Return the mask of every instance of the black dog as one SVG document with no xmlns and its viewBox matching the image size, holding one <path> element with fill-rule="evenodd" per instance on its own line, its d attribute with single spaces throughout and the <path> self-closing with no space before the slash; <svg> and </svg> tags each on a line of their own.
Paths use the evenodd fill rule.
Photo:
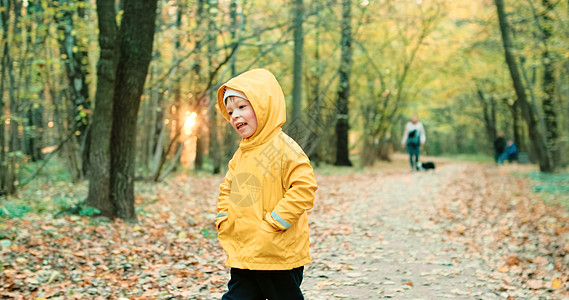
<svg viewBox="0 0 569 300">
<path fill-rule="evenodd" d="M 435 170 L 435 163 L 433 162 L 419 162 L 417 165 L 417 170 L 422 170 L 426 171 L 431 170 Z"/>
</svg>

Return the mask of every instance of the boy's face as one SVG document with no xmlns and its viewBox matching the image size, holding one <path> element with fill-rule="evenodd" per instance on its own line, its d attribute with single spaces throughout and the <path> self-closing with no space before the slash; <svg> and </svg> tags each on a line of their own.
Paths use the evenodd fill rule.
<svg viewBox="0 0 569 300">
<path fill-rule="evenodd" d="M 230 123 L 239 136 L 243 138 L 248 138 L 252 136 L 255 132 L 257 128 L 257 122 L 256 115 L 251 104 L 248 100 L 242 98 L 240 97 L 232 96 L 227 98 L 225 106 L 227 112 L 230 117 Z"/>
</svg>

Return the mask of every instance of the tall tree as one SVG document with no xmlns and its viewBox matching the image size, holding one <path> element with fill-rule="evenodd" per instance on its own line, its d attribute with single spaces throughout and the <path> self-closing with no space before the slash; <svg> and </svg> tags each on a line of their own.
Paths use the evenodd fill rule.
<svg viewBox="0 0 569 300">
<path fill-rule="evenodd" d="M 2 0 L 0 8 L 3 8 L 0 12 L 0 17 L 2 21 L 2 44 L 3 42 L 2 56 L 0 60 L 0 195 L 11 193 L 11 189 L 8 180 L 8 171 L 6 163 L 7 155 L 5 149 L 6 142 L 4 108 L 4 99 L 5 81 L 7 70 L 9 48 L 8 39 L 10 4 L 9 0 Z"/>
<path fill-rule="evenodd" d="M 203 166 L 204 153 L 206 148 L 205 141 L 205 133 L 201 126 L 196 129 L 196 153 L 194 163 L 194 168 L 197 170 L 201 170 Z M 195 43 L 195 52 L 198 53 L 193 69 L 197 77 L 200 78 L 202 67 L 201 59 L 199 55 L 202 47 L 201 41 L 203 36 L 200 33 L 206 30 L 199 30 Z M 204 23 L 204 18 L 208 15 L 204 11 L 206 4 L 208 0 L 198 0 L 197 6 L 196 17 L 196 28 L 201 29 L 202 24 Z M 198 112 L 200 109 L 200 105 L 201 99 L 196 99 L 195 107 Z"/>
<path fill-rule="evenodd" d="M 239 44 L 238 37 L 238 32 L 240 33 L 243 29 L 244 25 L 244 21 L 242 17 L 240 22 L 238 19 L 238 5 L 237 0 L 231 0 L 229 8 L 229 13 L 231 22 L 229 28 L 232 43 L 236 43 Z M 237 136 L 234 131 L 232 127 L 228 122 L 224 122 L 225 126 L 223 129 L 223 139 L 225 148 L 223 160 L 226 162 L 229 161 L 235 151 L 235 145 L 237 141 Z M 231 58 L 229 62 L 229 67 L 231 71 L 231 77 L 235 77 L 237 74 L 236 62 L 237 56 L 237 48 L 234 55 Z"/>
<path fill-rule="evenodd" d="M 542 39 L 544 48 L 542 53 L 543 75 L 543 90 L 544 94 L 542 104 L 544 115 L 545 126 L 546 125 L 548 146 L 547 150 L 550 152 L 553 166 L 557 166 L 561 156 L 559 145 L 559 131 L 557 121 L 557 115 L 555 102 L 556 94 L 555 61 L 554 55 L 550 52 L 550 41 L 552 37 L 554 22 L 552 17 L 553 5 L 549 0 L 542 0 L 543 8 L 541 12 L 541 22 L 540 26 Z"/>
<path fill-rule="evenodd" d="M 304 9 L 303 0 L 295 0 L 294 15 L 294 58 L 293 83 L 292 96 L 292 120 L 296 120 L 293 130 L 294 134 L 292 135 L 297 135 L 298 131 L 303 129 L 298 127 L 302 123 L 300 119 L 302 117 L 301 113 L 302 101 L 302 80 L 303 72 L 302 68 L 303 54 L 303 48 L 304 40 L 303 27 Z M 297 137 L 299 136 L 292 136 Z"/>
<path fill-rule="evenodd" d="M 41 134 L 44 129 L 43 121 L 44 109 L 42 102 L 43 93 L 37 91 L 38 84 L 33 82 L 35 75 L 33 71 L 34 61 L 42 46 L 43 40 L 38 38 L 37 27 L 35 24 L 39 24 L 43 23 L 43 13 L 44 9 L 42 3 L 28 2 L 25 21 L 26 33 L 25 49 L 23 53 L 24 62 L 21 67 L 25 67 L 25 75 L 23 76 L 24 84 L 23 88 L 24 92 L 23 98 L 25 103 L 24 108 L 26 116 L 24 130 L 24 152 L 30 159 L 30 161 L 35 162 L 42 159 L 41 149 L 43 145 L 43 140 Z M 36 32 L 34 32 L 33 28 L 36 28 Z"/>
<path fill-rule="evenodd" d="M 349 109 L 350 83 L 350 77 L 352 62 L 352 55 L 351 16 L 351 0 L 343 0 L 342 5 L 341 34 L 341 55 L 339 73 L 339 80 L 337 104 L 337 118 L 335 130 L 336 136 L 336 158 L 335 165 L 342 166 L 352 166 L 349 156 Z"/>
<path fill-rule="evenodd" d="M 69 120 L 70 127 L 76 127 L 76 134 L 77 140 L 69 140 L 70 148 L 82 154 L 77 156 L 81 161 L 80 170 L 84 173 L 88 165 L 88 151 L 89 147 L 79 145 L 86 145 L 85 139 L 87 138 L 87 114 L 83 111 L 89 108 L 89 94 L 88 85 L 86 80 L 87 74 L 87 47 L 81 38 L 76 38 L 76 32 L 80 31 L 75 21 L 85 18 L 84 4 L 84 0 L 75 1 L 61 0 L 56 7 L 58 11 L 55 18 L 58 25 L 59 35 L 60 53 L 62 54 L 67 82 L 66 94 L 70 103 L 67 108 L 68 112 L 66 115 Z M 74 152 L 69 155 L 75 155 Z"/>
<path fill-rule="evenodd" d="M 530 138 L 535 149 L 541 172 L 551 172 L 554 168 L 547 149 L 547 144 L 546 137 L 539 128 L 539 122 L 537 118 L 535 110 L 528 100 L 523 82 L 520 74 L 518 65 L 512 51 L 513 48 L 510 36 L 510 31 L 504 8 L 504 0 L 494 0 L 497 11 L 499 25 L 501 33 L 505 59 L 509 69 L 514 89 L 518 99 L 519 105 L 521 108 L 523 117 L 527 125 Z"/>
<path fill-rule="evenodd" d="M 99 21 L 101 54 L 98 65 L 98 78 L 95 110 L 93 118 L 93 137 L 91 143 L 91 162 L 89 195 L 86 205 L 98 208 L 102 215 L 121 218 L 130 221 L 136 221 L 134 206 L 134 170 L 137 115 L 149 64 L 151 59 L 156 17 L 157 1 L 146 1 L 126 0 L 122 1 L 124 9 L 120 29 L 117 28 L 114 1 L 97 0 L 97 9 Z"/>
<path fill-rule="evenodd" d="M 113 112 L 113 98 L 115 87 L 116 70 L 119 56 L 119 33 L 115 13 L 115 6 L 113 1 L 97 0 L 97 9 L 99 33 L 100 56 L 97 67 L 97 86 L 91 132 L 90 169 L 88 173 L 89 181 L 89 192 L 86 205 L 99 209 L 102 215 L 115 218 L 115 207 L 110 197 L 110 183 L 111 155 L 110 149 Z"/>
<path fill-rule="evenodd" d="M 124 0 L 124 10 L 120 30 L 120 54 L 117 67 L 113 100 L 113 119 L 111 137 L 111 169 L 110 173 L 111 187 L 111 200 L 115 207 L 117 217 L 131 221 L 136 221 L 136 216 L 134 208 L 134 190 L 136 130 L 137 119 L 140 102 L 152 54 L 157 4 L 157 0 L 140 1 L 136 0 Z"/>
<path fill-rule="evenodd" d="M 221 167 L 221 153 L 219 145 L 218 126 L 217 117 L 218 119 L 218 114 L 215 108 L 216 98 L 216 92 L 214 88 L 209 94 L 208 118 L 209 124 L 209 157 L 211 158 L 213 166 L 213 174 L 217 174 L 220 173 Z M 208 5 L 208 13 L 209 17 L 208 22 L 208 31 L 209 35 L 208 40 L 208 63 L 209 73 L 213 74 L 216 68 L 214 59 L 216 52 L 217 42 L 216 44 L 217 37 L 216 22 L 218 7 L 218 0 L 209 0 Z"/>
</svg>

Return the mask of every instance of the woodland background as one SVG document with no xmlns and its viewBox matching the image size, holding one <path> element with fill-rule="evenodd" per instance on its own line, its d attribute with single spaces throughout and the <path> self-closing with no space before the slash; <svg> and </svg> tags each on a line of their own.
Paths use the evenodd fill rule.
<svg viewBox="0 0 569 300">
<path fill-rule="evenodd" d="M 376 186 L 378 182 L 415 182 L 429 188 L 445 186 L 432 208 L 438 210 L 430 221 L 446 226 L 447 239 L 462 241 L 466 247 L 489 262 L 498 290 L 512 296 L 517 288 L 530 290 L 530 294 L 568 295 L 569 289 L 567 254 L 569 250 L 568 184 L 569 112 L 569 0 L 491 0 L 469 1 L 439 0 L 301 0 L 279 1 L 233 0 L 59 0 L 0 0 L 0 293 L 12 297 L 107 297 L 131 296 L 137 298 L 201 295 L 211 292 L 222 293 L 226 282 L 221 253 L 212 224 L 217 187 L 240 140 L 217 111 L 215 96 L 218 87 L 232 77 L 252 68 L 267 68 L 277 76 L 287 99 L 288 120 L 284 130 L 296 139 L 310 157 L 322 187 L 321 206 L 315 207 L 315 243 L 324 249 L 330 235 L 339 235 L 349 244 L 353 235 L 341 225 L 344 212 L 353 213 L 354 227 L 362 218 L 349 209 L 360 201 L 351 192 Z M 415 112 L 426 127 L 427 141 L 422 152 L 442 166 L 444 176 L 410 177 L 400 141 L 405 124 Z M 492 142 L 499 131 L 514 141 L 523 154 L 522 165 L 492 169 Z M 346 208 L 328 228 L 325 217 L 340 207 Z M 484 163 L 465 165 L 447 157 L 466 158 Z M 393 202 L 412 199 L 414 185 Z M 364 204 L 383 199 L 370 193 Z M 336 264 L 338 270 L 349 271 L 344 265 Z"/>
<path fill-rule="evenodd" d="M 492 154 L 492 141 L 500 130 L 547 173 L 564 168 L 569 160 L 565 153 L 569 147 L 569 51 L 569 2 L 548 0 L 459 2 L 439 0 L 389 1 L 207 1 L 43 1 L 3 0 L 1 8 L 0 153 L 0 195 L 15 194 L 51 162 L 65 166 L 67 180 L 77 182 L 88 178 L 91 188 L 85 205 L 96 208 L 105 216 L 136 219 L 132 205 L 134 180 L 160 181 L 173 170 L 204 170 L 221 173 L 239 141 L 216 111 L 214 97 L 217 87 L 232 76 L 255 67 L 269 68 L 280 81 L 289 103 L 289 122 L 284 129 L 297 139 L 315 163 L 370 166 L 378 159 L 389 160 L 390 153 L 400 150 L 401 129 L 412 113 L 418 113 L 427 128 L 428 142 L 423 151 L 433 156 L 466 153 Z"/>
</svg>

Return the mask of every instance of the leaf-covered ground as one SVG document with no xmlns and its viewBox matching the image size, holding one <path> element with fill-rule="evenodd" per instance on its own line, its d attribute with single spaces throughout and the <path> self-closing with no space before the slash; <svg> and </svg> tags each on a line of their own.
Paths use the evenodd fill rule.
<svg viewBox="0 0 569 300">
<path fill-rule="evenodd" d="M 533 168 L 513 165 L 498 168 L 488 164 L 439 161 L 435 172 L 410 173 L 403 156 L 393 163 L 379 165 L 372 169 L 357 172 L 323 169 L 318 171 L 319 189 L 314 209 L 310 213 L 312 263 L 306 267 L 303 288 L 306 299 L 361 298 L 438 299 L 569 299 L 569 217 L 566 209 L 546 204 L 533 190 L 529 178 L 512 175 L 521 172 L 530 172 Z M 0 219 L 0 297 L 5 299 L 219 299 L 226 288 L 228 270 L 224 265 L 225 255 L 218 245 L 213 224 L 217 190 L 222 177 L 177 177 L 157 185 L 137 184 L 137 201 L 139 224 L 134 225 L 76 216 L 57 218 L 29 213 L 22 218 Z M 44 183 L 23 194 L 53 202 L 54 197 L 72 197 L 85 192 L 85 187 Z"/>
</svg>

